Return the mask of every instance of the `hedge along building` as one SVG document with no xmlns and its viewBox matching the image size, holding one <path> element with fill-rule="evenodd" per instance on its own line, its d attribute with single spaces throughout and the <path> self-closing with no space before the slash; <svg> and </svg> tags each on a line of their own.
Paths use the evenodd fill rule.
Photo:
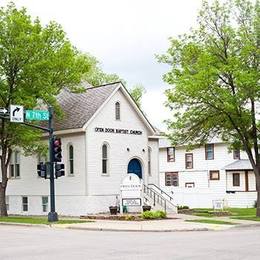
<svg viewBox="0 0 260 260">
<path fill-rule="evenodd" d="M 159 184 L 159 172 L 158 155 L 159 151 L 158 138 L 154 129 L 131 97 L 121 82 L 95 87 L 88 87 L 84 93 L 76 94 L 65 90 L 57 97 L 65 116 L 59 121 L 55 120 L 54 125 L 55 135 L 61 137 L 63 161 L 65 165 L 65 176 L 56 180 L 56 211 L 63 215 L 78 215 L 108 211 L 108 207 L 116 204 L 117 198 L 120 192 L 120 185 L 122 180 L 129 172 L 137 174 L 146 183 L 152 183 Z M 9 180 L 7 191 L 7 200 L 8 212 L 12 214 L 43 214 L 49 212 L 49 181 L 38 177 L 37 172 L 37 163 L 42 160 L 35 156 L 25 157 L 18 148 L 13 154 L 10 165 Z"/>
</svg>

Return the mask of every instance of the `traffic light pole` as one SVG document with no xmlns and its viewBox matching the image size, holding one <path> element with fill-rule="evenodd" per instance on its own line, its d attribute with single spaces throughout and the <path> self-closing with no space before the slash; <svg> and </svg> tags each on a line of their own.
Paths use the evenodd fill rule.
<svg viewBox="0 0 260 260">
<path fill-rule="evenodd" d="M 48 126 L 49 130 L 49 150 L 50 170 L 50 211 L 48 214 L 48 220 L 49 222 L 53 222 L 58 221 L 58 215 L 56 211 L 55 210 L 55 193 L 54 174 L 54 167 L 53 144 L 53 109 L 51 106 L 48 108 L 49 114 Z"/>
</svg>

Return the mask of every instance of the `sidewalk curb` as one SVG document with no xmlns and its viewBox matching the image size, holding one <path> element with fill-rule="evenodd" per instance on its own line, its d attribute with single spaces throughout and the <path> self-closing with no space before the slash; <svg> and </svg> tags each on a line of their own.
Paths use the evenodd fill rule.
<svg viewBox="0 0 260 260">
<path fill-rule="evenodd" d="M 44 224 L 36 224 L 24 223 L 20 223 L 4 222 L 0 222 L 0 225 L 7 226 L 14 226 L 29 227 L 41 227 L 48 228 L 52 228 L 52 227 L 51 223 L 50 225 Z"/>
<path fill-rule="evenodd" d="M 104 232 L 108 231 L 119 232 L 184 232 L 201 231 L 214 231 L 214 229 L 204 228 L 184 229 L 167 229 L 163 230 L 153 229 L 145 229 L 147 230 L 141 229 L 123 229 L 105 228 L 94 228 L 88 227 L 90 228 L 74 227 L 66 227 L 65 229 L 75 230 L 90 231 L 104 231 Z"/>
</svg>

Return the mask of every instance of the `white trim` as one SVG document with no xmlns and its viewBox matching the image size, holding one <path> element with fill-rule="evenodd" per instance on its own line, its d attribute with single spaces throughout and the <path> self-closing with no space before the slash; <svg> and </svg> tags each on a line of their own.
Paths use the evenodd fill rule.
<svg viewBox="0 0 260 260">
<path fill-rule="evenodd" d="M 56 135 L 60 135 L 71 134 L 76 133 L 85 132 L 85 129 L 81 128 L 77 128 L 73 129 L 69 129 L 54 131 L 54 133 L 52 134 Z M 47 133 L 43 133 L 42 137 L 43 136 L 46 137 L 50 135 Z"/>
<path fill-rule="evenodd" d="M 152 135 L 155 134 L 155 131 L 150 123 L 145 117 L 138 106 L 137 105 L 122 83 L 120 82 L 116 88 L 99 108 L 83 127 L 84 130 L 87 130 L 86 129 L 94 119 L 100 112 L 104 107 L 110 100 L 119 89 L 121 88 L 123 93 L 138 115 L 146 126 L 150 131 Z"/>
<path fill-rule="evenodd" d="M 112 97 L 118 90 L 118 89 L 122 87 L 119 84 L 115 89 L 105 101 L 97 110 L 92 116 L 84 125 L 83 127 L 84 131 L 85 131 L 90 124 L 100 112 L 109 101 Z"/>
</svg>

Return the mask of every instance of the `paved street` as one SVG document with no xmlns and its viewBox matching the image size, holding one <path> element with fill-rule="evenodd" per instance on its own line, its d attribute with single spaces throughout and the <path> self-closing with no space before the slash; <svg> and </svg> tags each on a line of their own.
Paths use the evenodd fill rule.
<svg viewBox="0 0 260 260">
<path fill-rule="evenodd" d="M 230 260 L 243 259 L 260 259 L 260 227 L 250 228 L 233 229 L 224 231 L 176 232 L 112 232 L 71 230 L 50 228 L 7 226 L 0 226 L 0 260 L 11 259 L 53 259 L 57 260 L 70 259 L 147 259 L 175 259 L 226 259 Z"/>
</svg>

